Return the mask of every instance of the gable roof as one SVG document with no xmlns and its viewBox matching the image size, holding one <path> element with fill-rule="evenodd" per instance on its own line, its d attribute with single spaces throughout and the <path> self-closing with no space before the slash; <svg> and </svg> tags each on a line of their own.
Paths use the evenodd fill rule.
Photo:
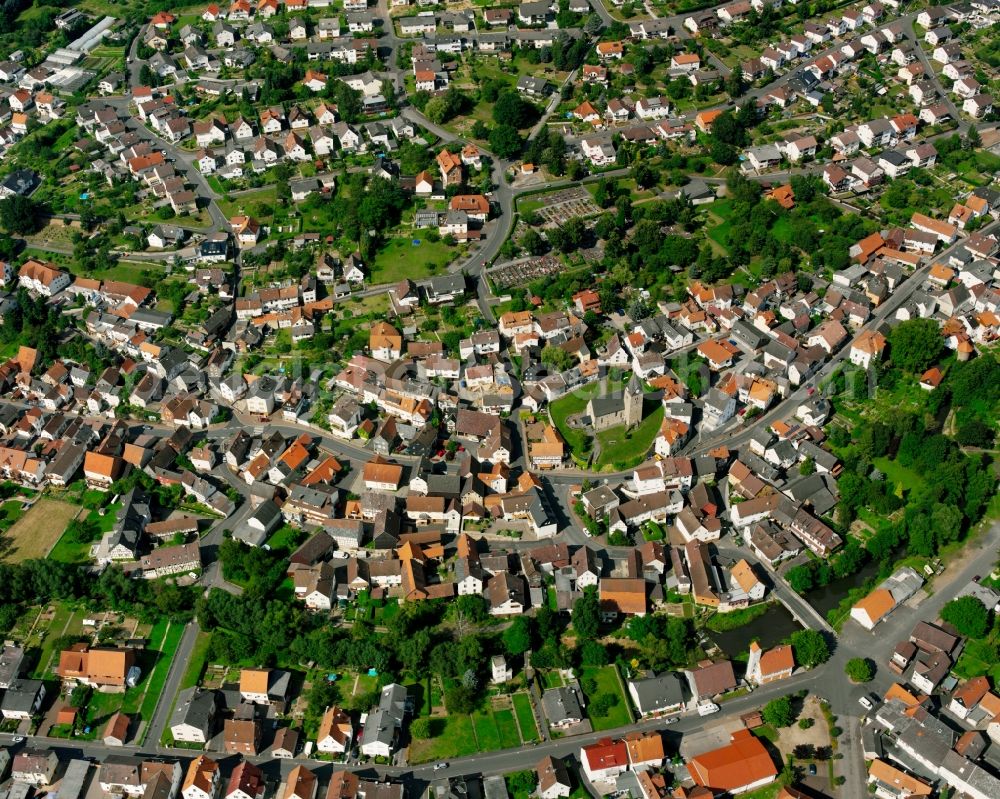
<svg viewBox="0 0 1000 799">
<path fill-rule="evenodd" d="M 696 784 L 718 791 L 737 791 L 745 786 L 753 785 L 762 781 L 772 779 L 777 776 L 778 771 L 765 747 L 749 730 L 742 729 L 733 733 L 730 744 L 695 756 L 688 761 L 687 765 L 689 773 Z"/>
</svg>

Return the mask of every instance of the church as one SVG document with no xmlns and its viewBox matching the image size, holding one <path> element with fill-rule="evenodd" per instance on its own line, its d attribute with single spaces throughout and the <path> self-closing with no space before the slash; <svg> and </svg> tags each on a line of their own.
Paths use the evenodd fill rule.
<svg viewBox="0 0 1000 799">
<path fill-rule="evenodd" d="M 616 426 L 623 425 L 629 428 L 636 426 L 642 421 L 643 399 L 643 388 L 640 379 L 633 373 L 623 393 L 616 393 L 606 396 L 596 396 L 590 399 L 587 406 L 587 412 L 594 430 L 598 432 Z"/>
</svg>

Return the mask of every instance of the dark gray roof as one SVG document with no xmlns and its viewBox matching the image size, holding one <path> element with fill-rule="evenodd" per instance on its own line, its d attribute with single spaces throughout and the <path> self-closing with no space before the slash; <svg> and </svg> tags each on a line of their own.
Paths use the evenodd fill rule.
<svg viewBox="0 0 1000 799">
<path fill-rule="evenodd" d="M 542 698 L 543 708 L 547 717 L 551 723 L 558 724 L 573 720 L 579 720 L 583 718 L 583 711 L 575 689 L 571 687 L 559 687 L 546 690 Z"/>
<path fill-rule="evenodd" d="M 217 707 L 217 697 L 214 691 L 203 691 L 196 687 L 180 691 L 171 721 L 171 727 L 183 724 L 189 725 L 208 735 Z"/>
<path fill-rule="evenodd" d="M 40 182 L 39 177 L 33 171 L 26 169 L 20 169 L 10 173 L 0 181 L 0 186 L 5 192 L 11 192 L 23 196 L 29 195 L 36 189 Z"/>
<path fill-rule="evenodd" d="M 39 691 L 43 686 L 42 680 L 16 680 L 4 693 L 0 707 L 4 711 L 23 713 L 32 713 L 34 709 L 34 703 Z"/>
<path fill-rule="evenodd" d="M 630 681 L 630 692 L 637 701 L 638 710 L 644 714 L 656 712 L 682 704 L 686 701 L 686 681 L 678 674 L 671 672 L 664 672 L 659 675 L 637 680 Z"/>
</svg>

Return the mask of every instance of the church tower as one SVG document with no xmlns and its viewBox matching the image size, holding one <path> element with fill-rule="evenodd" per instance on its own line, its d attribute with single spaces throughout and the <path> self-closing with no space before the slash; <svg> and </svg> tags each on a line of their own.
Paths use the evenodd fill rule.
<svg viewBox="0 0 1000 799">
<path fill-rule="evenodd" d="M 625 390 L 624 403 L 625 425 L 629 428 L 636 426 L 642 421 L 643 401 L 643 388 L 642 383 L 638 376 L 633 372 Z"/>
<path fill-rule="evenodd" d="M 746 679 L 756 686 L 761 684 L 761 669 L 760 662 L 762 651 L 756 640 L 751 642 L 749 649 L 749 657 L 746 669 Z"/>
</svg>

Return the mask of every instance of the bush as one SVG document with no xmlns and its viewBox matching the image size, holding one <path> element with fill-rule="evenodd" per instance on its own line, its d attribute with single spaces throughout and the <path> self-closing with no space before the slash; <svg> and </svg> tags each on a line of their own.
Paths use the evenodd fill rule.
<svg viewBox="0 0 1000 799">
<path fill-rule="evenodd" d="M 430 738 L 430 719 L 425 717 L 413 719 L 410 725 L 410 730 L 411 734 L 414 739 L 425 740 Z"/>
<path fill-rule="evenodd" d="M 618 705 L 620 701 L 616 695 L 610 694 L 602 694 L 590 704 L 590 710 L 592 714 L 601 717 L 606 717 L 614 707 Z"/>
<path fill-rule="evenodd" d="M 875 664 L 870 659 L 857 657 L 849 660 L 845 666 L 845 672 L 850 679 L 856 683 L 866 683 L 871 681 L 875 675 Z"/>
<path fill-rule="evenodd" d="M 815 755 L 815 747 L 811 744 L 799 744 L 794 747 L 793 752 L 794 757 L 799 760 L 811 760 Z"/>
</svg>

